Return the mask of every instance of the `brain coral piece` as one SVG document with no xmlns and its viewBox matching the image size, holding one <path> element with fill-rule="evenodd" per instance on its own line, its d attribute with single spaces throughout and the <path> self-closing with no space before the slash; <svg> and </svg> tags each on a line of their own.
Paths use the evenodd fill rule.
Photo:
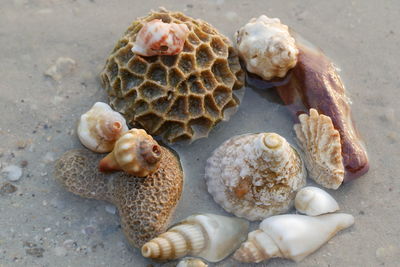
<svg viewBox="0 0 400 267">
<path fill-rule="evenodd" d="M 110 105 L 124 116 L 133 127 L 143 127 L 149 134 L 163 136 L 164 140 L 171 142 L 183 140 L 194 140 L 201 137 L 206 137 L 213 126 L 220 121 L 228 119 L 239 104 L 239 96 L 242 92 L 244 77 L 236 51 L 231 45 L 229 40 L 206 22 L 188 17 L 178 12 L 161 11 L 150 14 L 133 22 L 124 35 L 118 42 L 108 59 L 101 75 L 102 84 L 106 89 L 110 99 Z M 134 45 L 138 33 L 143 25 L 155 19 L 159 19 L 166 23 L 184 23 L 189 30 L 182 52 L 175 56 L 167 55 L 145 57 L 135 54 L 131 50 Z"/>
<path fill-rule="evenodd" d="M 236 136 L 228 140 L 215 150 L 213 154 L 207 161 L 205 176 L 208 190 L 216 202 L 222 206 L 225 210 L 234 214 L 239 217 L 243 217 L 249 220 L 260 220 L 272 215 L 285 212 L 292 206 L 296 191 L 305 185 L 306 172 L 302 161 L 298 154 L 284 138 L 274 133 L 261 133 Z"/>
<path fill-rule="evenodd" d="M 290 34 L 287 26 L 281 23 L 278 18 L 269 18 L 263 15 L 258 18 L 253 18 L 243 27 L 236 33 L 236 40 L 239 54 L 246 64 L 246 68 L 250 72 L 258 75 L 264 79 L 269 80 L 276 77 L 284 77 L 288 71 L 296 65 L 297 61 L 297 57 L 299 52 L 296 46 L 295 40 Z"/>
<path fill-rule="evenodd" d="M 310 109 L 310 115 L 304 114 L 299 115 L 299 119 L 300 123 L 294 125 L 294 128 L 299 146 L 301 147 L 305 155 L 305 163 L 310 176 L 317 183 L 327 188 L 336 189 L 342 184 L 345 172 L 343 162 L 340 133 L 334 128 L 331 118 L 322 114 L 319 114 L 316 109 Z"/>
<path fill-rule="evenodd" d="M 111 175 L 98 172 L 97 165 L 101 155 L 95 154 L 85 150 L 71 150 L 65 153 L 57 162 L 55 166 L 55 177 L 59 182 L 65 186 L 67 190 L 82 197 L 108 201 L 112 203 L 118 208 L 121 219 L 122 228 L 129 242 L 136 247 L 141 247 L 144 243 L 165 231 L 171 215 L 180 198 L 183 184 L 183 173 L 178 160 L 171 151 L 162 146 L 162 157 L 160 166 L 158 170 L 144 179 L 132 176 L 123 172 L 119 172 Z"/>
</svg>

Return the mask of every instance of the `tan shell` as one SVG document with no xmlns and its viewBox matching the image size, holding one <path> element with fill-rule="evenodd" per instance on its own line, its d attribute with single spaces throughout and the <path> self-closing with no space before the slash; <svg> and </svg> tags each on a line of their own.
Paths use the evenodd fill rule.
<svg viewBox="0 0 400 267">
<path fill-rule="evenodd" d="M 288 71 L 296 65 L 297 61 L 297 57 L 299 52 L 296 46 L 295 39 L 290 35 L 288 27 L 280 22 L 279 18 L 269 18 L 263 15 L 258 18 L 253 18 L 236 33 L 235 38 L 240 57 L 245 62 L 247 70 L 252 73 L 256 74 L 266 80 L 272 79 L 276 77 L 284 77 Z"/>
<path fill-rule="evenodd" d="M 102 84 L 109 96 L 111 106 L 123 115 L 131 126 L 143 128 L 151 135 L 160 135 L 168 142 L 174 142 L 182 140 L 194 140 L 202 137 L 206 137 L 215 124 L 222 120 L 227 120 L 236 109 L 243 91 L 244 73 L 239 63 L 239 59 L 235 50 L 228 39 L 206 22 L 188 17 L 181 13 L 163 10 L 152 12 L 147 16 L 134 21 L 125 34 L 118 42 L 108 59 L 101 75 Z M 149 57 L 145 57 L 135 54 L 131 51 L 138 34 L 144 24 L 155 19 L 160 19 L 166 23 L 185 24 L 189 29 L 189 33 L 184 44 L 183 51 L 177 55 L 171 56 L 166 55 Z"/>
<path fill-rule="evenodd" d="M 99 166 L 100 171 L 104 172 L 111 171 L 121 170 L 133 175 L 140 177 L 144 177 L 156 171 L 160 164 L 161 154 L 162 150 L 156 141 L 142 129 L 131 129 L 120 137 L 115 144 L 113 151 L 100 161 Z"/>
<path fill-rule="evenodd" d="M 123 172 L 118 172 L 114 174 L 105 174 L 98 171 L 98 162 L 101 156 L 86 150 L 72 150 L 67 152 L 56 162 L 55 169 L 55 178 L 69 191 L 82 197 L 108 201 L 114 204 L 119 211 L 122 228 L 129 242 L 136 247 L 141 247 L 144 243 L 165 231 L 171 216 L 180 198 L 183 184 L 183 173 L 178 159 L 171 151 L 161 146 L 162 151 L 162 155 L 160 163 L 160 168 L 154 173 L 146 177 L 145 179 L 136 177 Z"/>
<path fill-rule="evenodd" d="M 199 256 L 211 262 L 217 262 L 223 259 L 233 252 L 245 239 L 249 224 L 246 220 L 206 213 L 204 214 L 198 214 L 190 216 L 175 226 L 171 228 L 166 232 L 144 244 L 141 250 L 144 257 L 152 258 L 162 260 L 176 259 L 188 255 Z"/>
<path fill-rule="evenodd" d="M 276 257 L 284 258 L 293 260 L 297 262 L 303 260 L 304 258 L 318 249 L 329 240 L 338 232 L 343 229 L 347 228 L 354 224 L 354 216 L 342 213 L 336 213 L 334 214 L 329 214 L 312 217 L 303 215 L 289 214 L 274 216 L 268 218 L 262 221 L 258 230 L 253 231 L 249 233 L 248 238 L 234 254 L 235 259 L 242 262 L 252 262 L 256 263 Z"/>
<path fill-rule="evenodd" d="M 100 102 L 96 102 L 91 109 L 82 115 L 79 122 L 77 132 L 79 138 L 82 144 L 89 149 L 95 152 L 101 153 L 110 152 L 113 148 L 116 141 L 124 132 L 129 131 L 125 120 L 121 114 L 112 110 L 110 106 L 105 103 Z"/>
<path fill-rule="evenodd" d="M 184 24 L 169 23 L 165 23 L 158 19 L 154 19 L 144 25 L 138 33 L 132 52 L 143 56 L 166 55 L 174 55 L 179 54 L 182 50 L 189 31 L 188 27 Z"/>
<path fill-rule="evenodd" d="M 310 177 L 319 184 L 327 188 L 336 189 L 342 184 L 345 174 L 344 170 L 341 145 L 340 134 L 334 127 L 330 117 L 320 114 L 314 109 L 310 109 L 310 115 L 302 114 L 299 117 L 300 124 L 295 124 L 294 128 L 297 138 L 298 143 L 305 155 L 305 163 Z"/>
<path fill-rule="evenodd" d="M 208 267 L 208 264 L 204 263 L 202 260 L 195 258 L 184 258 L 178 263 L 176 267 Z"/>
<path fill-rule="evenodd" d="M 243 217 L 249 220 L 261 220 L 269 216 L 287 211 L 292 206 L 296 191 L 305 185 L 306 172 L 301 159 L 297 153 L 284 138 L 274 133 L 262 133 L 237 136 L 230 139 L 220 146 L 207 161 L 205 176 L 209 192 L 217 203 L 221 205 L 225 210 L 234 214 L 239 217 Z"/>
</svg>

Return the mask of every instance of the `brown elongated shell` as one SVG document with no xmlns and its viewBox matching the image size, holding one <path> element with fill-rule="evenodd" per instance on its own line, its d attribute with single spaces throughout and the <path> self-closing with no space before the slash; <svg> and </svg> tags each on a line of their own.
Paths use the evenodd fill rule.
<svg viewBox="0 0 400 267">
<path fill-rule="evenodd" d="M 206 137 L 214 125 L 222 120 L 227 120 L 239 104 L 239 99 L 244 81 L 244 73 L 241 68 L 236 51 L 229 40 L 209 24 L 203 21 L 191 18 L 179 12 L 171 12 L 164 10 L 152 12 L 147 16 L 134 21 L 125 34 L 117 43 L 107 61 L 101 76 L 102 83 L 109 96 L 111 106 L 123 115 L 131 126 L 144 128 L 149 134 L 163 136 L 164 140 L 171 142 L 186 140 L 192 141 L 198 138 Z M 182 52 L 176 55 L 166 55 L 147 57 L 141 56 L 132 52 L 138 33 L 146 23 L 158 18 L 166 23 L 185 24 L 189 30 Z"/>
<path fill-rule="evenodd" d="M 342 184 L 345 172 L 344 170 L 341 146 L 340 134 L 334 127 L 330 117 L 320 114 L 314 109 L 310 109 L 310 115 L 302 114 L 299 117 L 300 124 L 293 125 L 296 134 L 299 146 L 302 148 L 305 156 L 305 163 L 310 177 L 319 184 L 327 188 L 336 189 Z"/>
</svg>

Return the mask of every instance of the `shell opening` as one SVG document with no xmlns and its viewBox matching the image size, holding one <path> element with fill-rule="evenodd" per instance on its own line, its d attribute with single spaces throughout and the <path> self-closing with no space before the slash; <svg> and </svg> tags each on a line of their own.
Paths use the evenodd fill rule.
<svg viewBox="0 0 400 267">
<path fill-rule="evenodd" d="M 159 145 L 158 144 L 150 143 L 147 141 L 142 141 L 140 145 L 141 150 L 141 154 L 146 162 L 150 164 L 154 164 L 160 160 L 161 156 L 161 149 Z"/>
<path fill-rule="evenodd" d="M 118 121 L 115 121 L 112 125 L 112 131 L 115 132 L 119 132 L 122 128 L 122 123 Z"/>
<path fill-rule="evenodd" d="M 141 252 L 143 256 L 147 258 L 151 257 L 154 258 L 159 256 L 161 251 L 160 252 L 160 248 L 158 244 L 154 242 L 148 242 L 141 248 Z"/>
</svg>

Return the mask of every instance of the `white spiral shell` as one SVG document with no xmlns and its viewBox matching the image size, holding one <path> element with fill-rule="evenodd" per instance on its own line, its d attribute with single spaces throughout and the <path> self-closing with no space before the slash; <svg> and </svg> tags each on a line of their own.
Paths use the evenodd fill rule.
<svg viewBox="0 0 400 267">
<path fill-rule="evenodd" d="M 335 199 L 329 194 L 325 191 L 321 189 L 316 187 L 309 186 L 303 188 L 297 192 L 295 199 L 295 206 L 298 211 L 304 214 L 311 216 L 317 216 L 322 214 L 331 213 L 339 210 L 339 206 Z"/>
<path fill-rule="evenodd" d="M 103 153 L 112 151 L 113 148 L 116 141 L 122 134 L 128 130 L 124 117 L 119 113 L 113 110 L 110 106 L 105 103 L 100 102 L 96 102 L 91 109 L 81 116 L 79 121 L 77 133 L 80 140 L 83 145 L 94 152 Z"/>
<path fill-rule="evenodd" d="M 252 73 L 256 74 L 266 80 L 269 80 L 276 77 L 284 77 L 288 71 L 296 65 L 297 61 L 297 57 L 299 52 L 296 46 L 294 38 L 289 33 L 288 27 L 280 22 L 279 18 L 269 18 L 263 15 L 258 18 L 253 18 L 237 32 L 235 37 L 240 57 L 244 60 L 247 70 Z"/>
<path fill-rule="evenodd" d="M 343 162 L 340 134 L 334 127 L 331 118 L 322 114 L 320 114 L 314 109 L 310 109 L 310 115 L 304 114 L 299 115 L 299 119 L 300 123 L 293 126 L 296 134 L 298 143 L 305 155 L 305 163 L 310 177 L 319 184 L 327 188 L 336 189 L 342 184 L 345 172 Z"/>
<path fill-rule="evenodd" d="M 144 244 L 141 250 L 144 257 L 165 260 L 176 259 L 188 255 L 201 257 L 211 262 L 216 262 L 223 259 L 233 252 L 245 239 L 249 224 L 244 220 L 236 218 L 228 217 L 212 214 L 197 214 L 189 217 L 175 226 L 171 228 L 166 232 Z"/>
</svg>

